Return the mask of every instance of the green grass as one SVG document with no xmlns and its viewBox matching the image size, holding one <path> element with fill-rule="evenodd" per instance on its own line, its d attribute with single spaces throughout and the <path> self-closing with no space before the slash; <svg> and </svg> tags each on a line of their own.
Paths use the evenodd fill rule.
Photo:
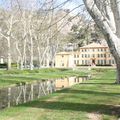
<svg viewBox="0 0 120 120">
<path fill-rule="evenodd" d="M 22 82 L 32 82 L 37 80 L 46 79 L 51 79 L 62 78 L 72 76 L 80 76 L 88 74 L 86 73 L 88 72 L 84 72 L 76 70 L 73 73 L 73 70 L 69 69 L 56 69 L 50 68 L 48 69 L 32 70 L 33 71 L 27 70 L 22 70 L 24 71 L 18 70 L 8 70 L 10 71 L 4 70 L 0 70 L 0 88 L 6 87 L 10 85 Z"/>
<path fill-rule="evenodd" d="M 111 69 L 95 69 L 90 73 L 94 75 L 93 76 L 92 79 L 79 84 L 72 87 L 71 88 L 62 90 L 50 95 L 31 102 L 14 107 L 7 109 L 2 110 L 0 113 L 0 120 L 91 120 L 88 115 L 93 113 L 95 114 L 97 113 L 99 114 L 101 118 L 100 120 L 118 120 L 119 117 L 120 119 L 120 85 L 114 84 L 115 80 L 115 70 Z"/>
</svg>

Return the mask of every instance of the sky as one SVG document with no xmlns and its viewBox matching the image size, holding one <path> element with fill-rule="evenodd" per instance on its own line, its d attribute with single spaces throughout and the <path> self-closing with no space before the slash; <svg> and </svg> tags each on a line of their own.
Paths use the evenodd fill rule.
<svg viewBox="0 0 120 120">
<path fill-rule="evenodd" d="M 22 1 L 22 2 L 26 7 L 31 9 L 32 6 L 34 6 L 38 8 L 40 7 L 40 3 L 43 3 L 41 2 L 45 0 L 0 0 L 0 7 L 8 8 L 9 9 L 11 5 L 10 2 L 11 1 L 15 2 L 16 1 Z M 71 10 L 81 4 L 83 4 L 82 0 L 70 0 L 70 1 L 65 4 L 65 5 L 60 8 L 63 9 L 61 8 L 65 9 L 70 9 Z M 60 4 L 66 1 L 67 0 L 53 0 L 57 3 L 56 4 L 55 6 Z M 76 13 L 80 10 L 78 9 L 77 9 L 72 12 L 75 13 Z M 35 4 L 30 4 L 33 3 Z"/>
<path fill-rule="evenodd" d="M 82 0 L 70 0 L 70 2 L 69 2 L 63 6 L 63 8 L 72 10 L 74 8 L 81 4 L 83 4 Z M 58 0 L 59 3 L 61 3 L 67 0 Z"/>
</svg>

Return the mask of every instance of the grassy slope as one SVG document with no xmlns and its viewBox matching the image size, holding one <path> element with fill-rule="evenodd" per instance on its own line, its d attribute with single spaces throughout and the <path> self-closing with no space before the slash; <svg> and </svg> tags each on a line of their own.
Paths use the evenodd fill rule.
<svg viewBox="0 0 120 120">
<path fill-rule="evenodd" d="M 4 70 L 0 70 L 0 88 L 3 87 L 13 84 L 15 84 L 21 82 L 31 82 L 35 80 L 48 79 L 61 78 L 59 77 L 75 76 L 84 75 L 85 71 L 83 74 L 83 72 L 75 71 L 73 73 L 73 70 L 65 69 L 42 69 L 40 70 L 32 70 L 34 71 L 26 70 L 21 71 L 19 70 L 12 70 L 8 71 Z"/>
<path fill-rule="evenodd" d="M 88 113 L 96 113 L 96 112 L 100 114 L 102 118 L 101 120 L 118 120 L 118 117 L 120 117 L 120 107 L 117 105 L 120 105 L 120 85 L 118 85 L 114 84 L 115 78 L 115 71 L 113 70 L 95 70 L 92 72 L 95 76 L 90 80 L 78 85 L 76 85 L 71 88 L 62 90 L 55 93 L 46 97 L 41 98 L 38 100 L 28 103 L 7 109 L 4 110 L 0 112 L 0 120 L 89 120 L 88 115 Z"/>
</svg>

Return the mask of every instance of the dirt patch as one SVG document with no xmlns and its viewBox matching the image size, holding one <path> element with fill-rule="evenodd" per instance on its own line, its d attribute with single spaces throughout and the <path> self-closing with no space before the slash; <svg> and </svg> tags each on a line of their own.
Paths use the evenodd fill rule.
<svg viewBox="0 0 120 120">
<path fill-rule="evenodd" d="M 98 113 L 89 113 L 88 116 L 89 119 L 92 120 L 102 120 L 102 116 Z"/>
</svg>

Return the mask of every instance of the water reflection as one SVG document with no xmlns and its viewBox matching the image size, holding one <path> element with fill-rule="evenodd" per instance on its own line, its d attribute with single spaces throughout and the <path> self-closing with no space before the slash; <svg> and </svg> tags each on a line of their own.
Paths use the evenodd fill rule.
<svg viewBox="0 0 120 120">
<path fill-rule="evenodd" d="M 64 78 L 58 79 L 55 81 L 55 85 L 56 89 L 67 88 L 72 86 L 73 85 L 81 83 L 89 79 L 88 76 L 81 76 L 79 77 L 74 77 Z"/>
</svg>

